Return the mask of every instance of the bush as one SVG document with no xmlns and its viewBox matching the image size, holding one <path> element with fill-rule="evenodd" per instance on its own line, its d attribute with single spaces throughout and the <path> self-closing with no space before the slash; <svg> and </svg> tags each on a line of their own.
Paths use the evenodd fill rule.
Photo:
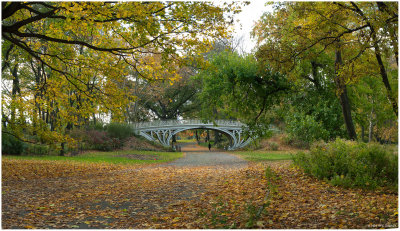
<svg viewBox="0 0 400 231">
<path fill-rule="evenodd" d="M 103 131 L 94 130 L 90 130 L 86 132 L 87 136 L 86 141 L 87 142 L 89 147 L 96 150 L 106 151 L 110 151 L 114 149 L 113 140 L 108 136 L 107 132 Z"/>
<path fill-rule="evenodd" d="M 96 125 L 91 125 L 88 130 L 82 129 L 75 129 L 69 132 L 71 137 L 79 142 L 77 146 L 80 150 L 87 149 L 93 149 L 103 151 L 109 151 L 120 148 L 123 146 L 124 141 L 132 135 L 133 135 L 133 129 L 128 125 L 124 124 L 112 123 L 104 126 L 100 123 L 96 123 Z"/>
<path fill-rule="evenodd" d="M 277 149 L 278 151 L 279 145 L 277 143 L 273 142 L 269 142 L 269 146 L 270 150 L 276 151 Z"/>
<path fill-rule="evenodd" d="M 46 145 L 34 144 L 30 144 L 27 146 L 26 153 L 26 154 L 39 155 L 48 155 L 50 151 L 49 147 Z"/>
<path fill-rule="evenodd" d="M 379 186 L 397 187 L 398 173 L 398 162 L 397 155 L 388 150 L 386 147 L 378 144 L 366 144 L 338 139 L 328 144 L 322 142 L 318 143 L 312 148 L 308 154 L 304 153 L 299 153 L 294 156 L 294 164 L 304 169 L 305 172 L 314 176 L 320 179 L 325 179 L 334 185 L 340 185 L 346 187 L 356 187 L 373 189 Z"/>
<path fill-rule="evenodd" d="M 6 133 L 2 133 L 2 152 L 3 154 L 18 155 L 22 154 L 24 152 L 25 146 L 23 142 L 15 137 L 11 135 Z"/>
<path fill-rule="evenodd" d="M 294 143 L 298 143 L 303 145 L 307 147 L 313 142 L 319 140 L 327 140 L 329 137 L 329 133 L 324 127 L 322 123 L 317 121 L 314 117 L 310 115 L 306 115 L 302 113 L 294 113 L 286 118 L 287 125 L 286 128 L 286 132 L 289 134 L 287 139 Z"/>
<path fill-rule="evenodd" d="M 104 125 L 102 122 L 98 122 L 94 124 L 91 124 L 89 125 L 88 130 L 91 130 L 104 131 L 105 126 Z"/>
<path fill-rule="evenodd" d="M 106 130 L 108 134 L 111 138 L 115 138 L 121 140 L 121 141 L 126 139 L 133 135 L 133 129 L 130 125 L 126 124 L 115 123 L 111 123 L 106 126 Z"/>
<path fill-rule="evenodd" d="M 284 144 L 294 147 L 302 149 L 308 149 L 310 146 L 310 144 L 302 141 L 302 140 L 299 139 L 292 135 L 288 135 L 286 133 L 282 138 L 283 145 Z"/>
<path fill-rule="evenodd" d="M 81 141 L 83 140 L 87 140 L 88 136 L 87 131 L 83 129 L 76 128 L 74 129 L 69 131 L 69 136 L 75 140 Z"/>
</svg>

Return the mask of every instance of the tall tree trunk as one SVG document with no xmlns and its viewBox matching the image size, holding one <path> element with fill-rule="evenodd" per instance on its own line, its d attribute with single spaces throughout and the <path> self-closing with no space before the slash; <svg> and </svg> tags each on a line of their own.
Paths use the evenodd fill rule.
<svg viewBox="0 0 400 231">
<path fill-rule="evenodd" d="M 373 125 L 372 118 L 370 118 L 369 123 L 369 129 L 368 142 L 371 142 L 372 141 L 373 133 Z"/>
<path fill-rule="evenodd" d="M 343 80 L 340 78 L 339 73 L 340 68 L 343 62 L 342 63 L 342 58 L 340 48 L 338 48 L 335 53 L 335 74 L 336 76 L 335 81 L 338 92 L 339 90 L 340 98 L 340 102 L 345 123 L 348 134 L 350 139 L 352 140 L 356 140 L 357 136 L 355 130 L 354 125 L 351 114 L 350 102 L 347 93 L 347 88 Z"/>
<path fill-rule="evenodd" d="M 373 107 L 370 113 L 369 120 L 369 131 L 368 142 L 371 142 L 373 137 L 373 128 L 374 124 L 373 121 L 374 109 Z M 372 106 L 374 103 L 374 101 L 372 101 Z"/>
<path fill-rule="evenodd" d="M 387 92 L 387 96 L 392 105 L 393 110 L 396 116 L 397 118 L 398 116 L 398 107 L 396 99 L 394 96 L 392 89 L 389 82 L 387 72 L 383 62 L 381 53 L 380 48 L 378 44 L 378 38 L 377 40 L 375 29 L 368 23 L 372 33 L 371 33 L 374 45 L 374 50 L 376 59 L 378 63 L 379 68 L 381 77 Z"/>
<path fill-rule="evenodd" d="M 199 139 L 198 130 L 195 130 L 195 137 L 197 142 L 199 142 Z"/>
<path fill-rule="evenodd" d="M 220 133 L 218 131 L 214 131 L 214 144 L 218 144 L 220 141 Z"/>
<path fill-rule="evenodd" d="M 390 37 L 390 41 L 393 48 L 392 50 L 393 50 L 395 56 L 397 67 L 398 65 L 398 37 L 396 33 L 397 29 L 397 23 L 393 23 L 395 22 L 391 20 L 390 21 L 386 21 L 388 29 L 387 29 L 389 33 Z M 376 3 L 380 12 L 385 12 L 393 18 L 393 19 L 398 18 L 398 13 L 395 11 L 391 11 L 388 7 L 386 3 L 377 1 Z M 397 21 L 399 20 L 394 20 Z"/>
<path fill-rule="evenodd" d="M 9 121 L 7 116 L 2 112 L 2 118 L 3 128 L 2 128 L 4 132 L 5 129 L 5 127 L 6 129 L 8 125 L 8 121 Z"/>
<path fill-rule="evenodd" d="M 398 107 L 397 103 L 396 98 L 395 98 L 390 85 L 385 67 L 383 63 L 381 55 L 378 44 L 375 42 L 374 48 L 375 51 L 375 55 L 379 66 L 381 77 L 387 92 L 387 96 L 392 105 L 393 110 L 396 116 L 397 118 L 398 116 Z"/>
<path fill-rule="evenodd" d="M 321 91 L 322 89 L 321 83 L 320 83 L 318 75 L 318 67 L 321 66 L 321 65 L 314 61 L 311 61 L 312 71 L 312 79 L 310 79 L 308 80 L 312 81 L 315 86 L 315 87 L 317 91 Z"/>
<path fill-rule="evenodd" d="M 371 36 L 374 48 L 375 56 L 377 60 L 379 66 L 381 77 L 387 92 L 387 96 L 392 105 L 393 110 L 396 116 L 397 118 L 398 116 L 398 108 L 396 98 L 395 98 L 390 85 L 388 78 L 387 73 L 382 60 L 382 57 L 379 45 L 379 40 L 376 35 L 377 31 L 374 26 L 365 15 L 364 13 L 358 6 L 355 2 L 351 2 L 352 5 L 357 13 L 364 19 L 371 31 Z M 378 3 L 377 5 L 379 10 L 383 11 L 387 10 L 386 5 L 383 3 Z M 395 50 L 394 52 L 396 56 L 396 60 L 398 55 L 397 50 L 397 44 L 394 49 Z M 390 35 L 393 39 L 394 39 L 392 35 Z M 390 14 L 389 10 L 387 12 Z"/>
<path fill-rule="evenodd" d="M 361 139 L 364 143 L 365 141 L 364 142 L 365 135 L 365 129 L 364 125 L 361 125 Z"/>
<path fill-rule="evenodd" d="M 92 113 L 93 117 L 93 125 L 94 123 L 95 127 L 97 122 L 95 113 Z M 129 122 L 132 122 L 130 119 Z"/>
<path fill-rule="evenodd" d="M 393 28 L 389 28 L 389 31 L 391 39 L 391 45 L 392 45 L 394 49 L 393 49 L 396 61 L 396 65 L 398 66 L 398 45 L 397 36 Z"/>
<path fill-rule="evenodd" d="M 15 101 L 18 93 L 19 95 L 20 93 L 20 86 L 18 72 L 18 64 L 16 64 L 13 69 L 10 69 L 11 73 L 13 77 L 12 86 L 12 101 L 16 102 Z M 13 125 L 16 121 L 15 115 L 16 107 L 16 106 L 13 102 L 11 109 L 11 121 L 13 127 L 15 125 Z"/>
<path fill-rule="evenodd" d="M 62 142 L 61 145 L 61 149 L 59 154 L 60 156 L 64 156 L 65 154 L 65 142 Z"/>
</svg>

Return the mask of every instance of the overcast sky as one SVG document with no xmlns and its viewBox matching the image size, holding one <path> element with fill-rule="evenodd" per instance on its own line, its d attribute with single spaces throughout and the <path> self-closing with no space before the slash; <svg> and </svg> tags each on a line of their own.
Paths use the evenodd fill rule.
<svg viewBox="0 0 400 231">
<path fill-rule="evenodd" d="M 250 4 L 242 8 L 242 12 L 235 17 L 240 21 L 235 23 L 235 37 L 244 36 L 244 42 L 243 47 L 245 52 L 250 53 L 256 44 L 256 42 L 252 39 L 250 39 L 250 33 L 254 24 L 261 16 L 264 12 L 268 11 L 272 11 L 272 6 L 264 6 L 267 1 L 259 0 L 252 0 Z"/>
</svg>

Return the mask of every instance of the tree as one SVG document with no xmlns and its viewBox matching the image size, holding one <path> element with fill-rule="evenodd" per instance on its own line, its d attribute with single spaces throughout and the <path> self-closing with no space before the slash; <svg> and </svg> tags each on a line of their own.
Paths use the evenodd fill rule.
<svg viewBox="0 0 400 231">
<path fill-rule="evenodd" d="M 386 41 L 391 33 L 398 33 L 394 27 L 398 23 L 393 21 L 396 15 L 385 12 L 377 12 L 378 17 L 373 18 L 374 24 L 369 23 L 361 15 L 356 9 L 357 4 L 352 3 L 304 2 L 288 2 L 275 4 L 275 12 L 264 14 L 253 30 L 253 35 L 257 37 L 260 47 L 257 53 L 257 58 L 266 62 L 274 69 L 288 75 L 290 79 L 310 78 L 306 76 L 300 76 L 294 71 L 299 63 L 306 61 L 319 65 L 315 61 L 320 55 L 325 53 L 330 54 L 335 63 L 335 74 L 327 76 L 335 81 L 337 93 L 340 99 L 343 114 L 349 137 L 354 140 L 356 136 L 351 114 L 351 106 L 347 94 L 347 85 L 358 81 L 365 72 L 374 71 L 377 63 L 381 66 L 379 60 L 364 62 L 360 61 L 363 57 L 380 50 L 387 45 Z M 393 110 L 397 116 L 397 103 L 393 99 L 390 85 L 386 84 L 386 78 L 380 67 L 382 79 L 387 89 L 387 96 L 392 105 Z M 362 9 L 372 14 L 376 7 L 375 3 L 362 3 Z M 391 25 L 385 29 L 382 23 L 377 23 L 382 19 Z M 389 7 L 391 11 L 397 7 L 397 2 Z M 386 53 L 387 57 L 394 52 L 389 49 Z M 372 37 L 377 36 L 381 39 L 376 39 Z"/>
<path fill-rule="evenodd" d="M 274 122 L 274 124 L 285 130 L 288 136 L 288 141 L 304 146 L 307 146 L 317 140 L 323 140 L 327 141 L 333 139 L 346 136 L 346 130 L 342 116 L 340 101 L 335 94 L 336 85 L 333 79 L 326 77 L 334 74 L 334 61 L 330 55 L 326 54 L 322 54 L 311 62 L 308 60 L 299 60 L 299 63 L 293 71 L 300 77 L 290 79 L 291 91 L 283 98 L 281 103 L 276 105 L 269 110 L 268 114 Z"/>
<path fill-rule="evenodd" d="M 395 115 L 391 114 L 392 109 L 386 97 L 385 91 L 385 87 L 379 82 L 380 80 L 372 76 L 364 76 L 358 83 L 353 85 L 349 90 L 349 95 L 355 105 L 356 110 L 354 110 L 355 114 L 355 121 L 361 126 L 361 139 L 370 142 L 375 140 L 388 142 L 397 141 L 397 124 Z M 368 137 L 364 138 L 367 133 Z"/>
<path fill-rule="evenodd" d="M 167 78 L 172 82 L 180 78 L 175 69 L 190 61 L 200 53 L 205 52 L 212 40 L 226 36 L 231 19 L 239 9 L 236 4 L 229 4 L 219 7 L 203 2 L 60 2 L 2 2 L 2 72 L 5 77 L 4 86 L 12 84 L 14 91 L 8 92 L 3 86 L 3 125 L 7 126 L 7 132 L 21 139 L 29 139 L 33 142 L 53 143 L 53 144 L 69 142 L 67 132 L 74 127 L 86 126 L 90 120 L 94 120 L 101 115 L 110 116 L 113 121 L 124 121 L 123 107 L 135 99 L 128 84 L 134 72 L 137 78 L 152 80 Z M 229 10 L 228 17 L 223 16 Z M 17 132 L 24 131 L 25 135 Z"/>
<path fill-rule="evenodd" d="M 341 9 L 352 12 L 357 19 L 362 22 L 359 24 L 364 24 L 368 30 L 369 34 L 366 41 L 362 41 L 361 43 L 367 43 L 373 50 L 382 80 L 386 89 L 388 99 L 392 105 L 392 108 L 396 116 L 398 116 L 398 107 L 395 95 L 392 89 L 384 62 L 383 48 L 388 56 L 394 55 L 396 59 L 396 63 L 398 67 L 398 43 L 397 39 L 398 29 L 398 2 L 359 3 L 351 2 L 348 4 L 334 3 L 340 6 Z M 366 50 L 360 49 L 360 53 Z M 355 31 L 351 33 L 357 32 Z"/>
<path fill-rule="evenodd" d="M 250 55 L 243 57 L 235 53 L 227 51 L 216 55 L 212 58 L 209 68 L 199 73 L 198 77 L 202 80 L 203 88 L 199 98 L 204 102 L 208 102 L 203 106 L 203 118 L 208 119 L 214 119 L 215 113 L 212 111 L 217 108 L 230 118 L 236 118 L 249 125 L 262 135 L 269 123 L 263 121 L 263 117 L 270 106 L 279 101 L 279 96 L 289 90 L 289 86 L 283 76 L 264 67 L 259 68 L 257 61 Z"/>
<path fill-rule="evenodd" d="M 68 76 L 68 72 L 54 66 L 45 59 L 46 56 L 55 56 L 65 61 L 57 46 L 46 51 L 40 50 L 40 46 L 34 43 L 38 40 L 54 45 L 79 46 L 96 51 L 98 55 L 104 52 L 133 66 L 138 62 L 137 58 L 144 53 L 163 54 L 163 61 L 170 61 L 178 57 L 177 50 L 184 51 L 187 56 L 195 54 L 200 50 L 204 50 L 208 45 L 211 37 L 219 38 L 226 35 L 226 29 L 230 18 L 223 18 L 223 10 L 237 10 L 233 5 L 229 5 L 224 8 L 216 7 L 208 3 L 188 2 L 172 2 L 168 3 L 154 2 L 128 2 L 122 3 L 100 2 L 63 2 L 49 3 L 33 2 L 29 3 L 15 2 L 2 2 L 2 31 L 3 39 L 22 49 L 55 71 Z"/>
<path fill-rule="evenodd" d="M 142 83 L 146 86 L 146 90 L 137 95 L 138 97 L 138 106 L 146 110 L 152 113 L 148 113 L 150 118 L 152 117 L 163 120 L 174 119 L 190 114 L 194 110 L 198 109 L 199 105 L 196 101 L 196 97 L 198 90 L 199 82 L 190 78 L 194 75 L 194 70 L 188 67 L 183 67 L 176 70 L 180 77 L 181 78 L 173 83 L 167 80 L 161 80 Z"/>
</svg>

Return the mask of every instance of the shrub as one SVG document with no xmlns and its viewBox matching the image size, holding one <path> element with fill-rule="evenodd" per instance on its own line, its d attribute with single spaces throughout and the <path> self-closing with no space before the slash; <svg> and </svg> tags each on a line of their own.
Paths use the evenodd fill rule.
<svg viewBox="0 0 400 231">
<path fill-rule="evenodd" d="M 288 140 L 302 144 L 307 147 L 313 142 L 319 140 L 327 140 L 329 137 L 329 133 L 324 127 L 322 123 L 317 121 L 314 117 L 310 115 L 306 115 L 303 113 L 295 113 L 286 117 L 287 127 L 286 125 L 286 130 L 288 134 Z"/>
<path fill-rule="evenodd" d="M 96 123 L 96 125 L 91 125 L 88 130 L 82 129 L 75 129 L 70 132 L 70 136 L 74 139 L 78 141 L 78 148 L 83 150 L 84 149 L 92 149 L 104 151 L 109 151 L 123 147 L 123 142 L 129 137 L 133 134 L 133 129 L 128 125 L 124 124 L 112 123 L 104 126 L 100 123 Z"/>
<path fill-rule="evenodd" d="M 29 144 L 28 146 L 27 144 L 26 154 L 39 155 L 48 155 L 50 151 L 50 149 L 47 145 L 33 144 Z"/>
<path fill-rule="evenodd" d="M 11 135 L 6 133 L 2 133 L 2 152 L 3 154 L 18 155 L 22 154 L 24 152 L 25 146 L 23 142 L 15 137 Z"/>
<path fill-rule="evenodd" d="M 269 144 L 269 148 L 274 151 L 278 150 L 279 146 L 278 144 L 274 142 L 270 142 Z"/>
<path fill-rule="evenodd" d="M 111 123 L 106 126 L 106 130 L 108 134 L 111 138 L 116 138 L 122 141 L 128 138 L 133 135 L 133 129 L 130 125 L 126 124 L 115 123 Z"/>
<path fill-rule="evenodd" d="M 309 143 L 307 143 L 299 139 L 292 135 L 289 135 L 285 134 L 282 138 L 282 143 L 290 146 L 302 149 L 308 149 L 309 147 Z"/>
<path fill-rule="evenodd" d="M 88 128 L 88 130 L 91 130 L 104 131 L 105 127 L 103 123 L 102 122 L 98 122 L 94 124 L 90 124 Z"/>
<path fill-rule="evenodd" d="M 88 136 L 87 131 L 83 129 L 80 129 L 76 128 L 70 131 L 69 132 L 70 137 L 74 139 L 79 141 L 86 140 Z"/>
<path fill-rule="evenodd" d="M 107 134 L 107 132 L 103 131 L 94 130 L 90 130 L 86 132 L 87 134 L 87 138 L 86 142 L 87 142 L 90 148 L 103 151 L 109 151 L 113 150 L 114 146 L 113 145 L 113 141 Z"/>
<path fill-rule="evenodd" d="M 310 153 L 299 153 L 294 156 L 294 164 L 304 169 L 305 172 L 314 176 L 320 179 L 325 179 L 334 185 L 340 185 L 346 187 L 356 187 L 373 189 L 379 186 L 392 186 L 397 187 L 398 173 L 398 165 L 397 154 L 391 152 L 385 146 L 373 143 L 368 144 L 342 140 L 338 139 L 328 144 L 321 142 L 318 143 L 311 148 Z"/>
</svg>

